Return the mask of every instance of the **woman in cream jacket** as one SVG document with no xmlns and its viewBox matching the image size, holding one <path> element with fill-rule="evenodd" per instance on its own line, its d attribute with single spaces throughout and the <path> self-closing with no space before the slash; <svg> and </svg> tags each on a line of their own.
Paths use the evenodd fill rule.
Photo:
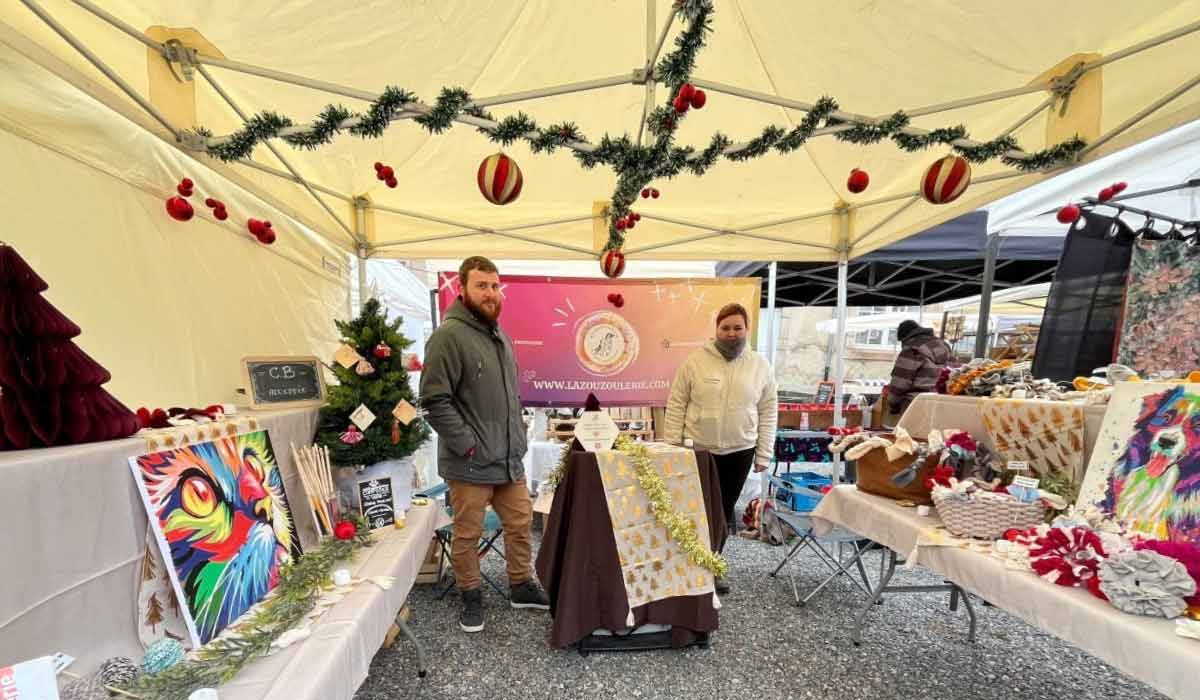
<svg viewBox="0 0 1200 700">
<path fill-rule="evenodd" d="M 778 414 L 777 394 L 773 368 L 762 355 L 747 348 L 748 314 L 740 304 L 728 304 L 718 312 L 715 341 L 692 352 L 680 367 L 672 384 L 665 417 L 665 438 L 669 443 L 680 445 L 690 438 L 696 448 L 709 450 L 716 459 L 726 522 L 733 524 L 734 508 L 752 466 L 760 472 L 766 469 L 773 455 Z M 728 592 L 725 581 L 718 581 L 718 593 Z"/>
</svg>

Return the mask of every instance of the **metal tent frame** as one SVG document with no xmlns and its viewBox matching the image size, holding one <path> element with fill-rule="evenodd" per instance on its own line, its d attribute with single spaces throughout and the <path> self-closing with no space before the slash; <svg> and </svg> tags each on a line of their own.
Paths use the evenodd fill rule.
<svg viewBox="0 0 1200 700">
<path fill-rule="evenodd" d="M 333 220 L 337 230 L 331 234 L 316 227 L 317 234 L 362 260 L 415 242 L 472 236 L 495 236 L 537 244 L 583 257 L 599 258 L 598 251 L 522 234 L 516 231 L 551 225 L 556 222 L 539 221 L 498 229 L 372 204 L 367 200 L 306 180 L 274 146 L 270 147 L 287 172 L 243 160 L 240 164 L 293 182 L 304 189 Z M 844 335 L 851 260 L 856 248 L 917 201 L 921 194 L 915 191 L 852 204 L 837 202 L 832 209 L 741 229 L 662 217 L 644 216 L 698 230 L 698 234 L 627 251 L 631 254 L 683 245 L 699 240 L 724 236 L 766 240 L 777 243 L 825 250 L 836 263 L 836 294 L 839 337 Z M 364 101 L 375 101 L 377 93 L 241 62 L 207 56 L 177 41 L 158 42 L 89 0 L 69 1 L 159 54 L 166 61 L 180 66 L 186 79 L 198 72 L 238 115 L 245 117 L 241 109 L 214 78 L 210 66 Z M 1088 72 L 1200 30 L 1199 20 L 1092 61 L 1080 62 L 1064 76 L 1009 89 L 906 110 L 910 117 L 924 116 L 1040 92 L 1049 92 L 1049 97 L 1005 131 L 1009 134 L 1069 95 L 1079 78 Z M 656 34 L 656 2 L 646 1 L 646 56 L 641 64 L 628 73 L 472 100 L 473 106 L 486 107 L 629 84 L 646 87 L 645 115 L 653 103 L 658 79 L 652 71 L 676 15 L 673 11 Z M 225 136 L 206 139 L 177 127 L 35 0 L 20 1 L 163 127 L 163 139 L 196 155 Z M 419 239 L 394 239 L 372 242 L 366 237 L 366 209 L 457 227 L 457 231 Z M 836 222 L 837 245 L 796 241 L 754 232 L 756 228 L 831 215 Z M 1099 137 L 1081 152 L 1080 158 L 1094 152 L 1200 83 L 1199 73 Z M 799 111 L 810 111 L 814 104 L 695 77 L 692 83 L 703 89 Z M 858 235 L 851 231 L 851 211 L 895 203 L 899 205 L 875 225 Z M 857 124 L 876 125 L 884 118 L 838 110 L 832 116 L 847 123 L 819 130 L 816 135 L 832 134 Z M 836 408 L 840 417 L 844 358 L 840 350 L 835 358 Z M 355 218 L 349 223 L 335 212 L 324 196 L 354 205 Z M 429 112 L 430 106 L 414 101 L 396 118 L 407 119 Z M 778 279 L 776 264 L 771 264 L 768 305 L 773 311 Z M 1015 170 L 977 178 L 975 183 L 1016 178 L 1026 173 Z M 495 122 L 463 114 L 456 121 L 476 127 L 495 127 Z M 568 147 L 587 152 L 596 146 L 579 140 Z M 927 130 L 909 126 L 904 132 L 913 135 L 929 134 Z M 725 152 L 743 150 L 748 143 L 734 143 Z M 1017 159 L 1029 157 L 1025 152 L 1015 151 L 1006 154 Z M 994 256 L 990 255 L 986 273 L 995 271 Z M 956 145 L 980 145 L 975 141 L 961 139 Z M 771 313 L 771 338 L 776 334 Z M 595 214 L 571 221 L 599 218 Z M 991 291 L 985 289 L 983 307 Z M 366 267 L 359 264 L 360 277 Z"/>
</svg>

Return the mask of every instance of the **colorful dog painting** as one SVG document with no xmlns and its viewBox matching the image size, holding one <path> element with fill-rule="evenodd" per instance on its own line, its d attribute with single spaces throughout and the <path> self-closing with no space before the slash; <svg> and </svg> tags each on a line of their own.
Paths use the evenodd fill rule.
<svg viewBox="0 0 1200 700">
<path fill-rule="evenodd" d="M 1107 471 L 1106 484 L 1097 504 L 1138 533 L 1151 539 L 1200 543 L 1200 392 L 1194 384 L 1156 385 L 1157 390 L 1137 398 L 1135 417 L 1125 423 L 1125 438 L 1096 444 L 1098 454 L 1106 444 L 1111 446 L 1112 463 L 1100 465 Z M 1089 470 L 1089 481 L 1098 476 Z M 1110 404 L 1110 413 L 1119 408 Z"/>
<path fill-rule="evenodd" d="M 130 458 L 131 467 L 174 586 L 195 648 L 214 638 L 277 585 L 280 567 L 299 555 L 299 543 L 268 433 L 260 431 Z"/>
</svg>

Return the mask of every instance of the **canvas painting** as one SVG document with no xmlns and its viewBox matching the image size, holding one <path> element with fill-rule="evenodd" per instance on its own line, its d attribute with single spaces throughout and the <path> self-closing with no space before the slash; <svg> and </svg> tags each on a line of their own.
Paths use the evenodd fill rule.
<svg viewBox="0 0 1200 700">
<path fill-rule="evenodd" d="M 1126 297 L 1124 326 L 1120 337 L 1118 361 L 1131 367 L 1145 376 L 1152 372 L 1171 371 L 1182 377 L 1200 365 L 1200 250 L 1183 241 L 1139 241 L 1133 248 Z"/>
<path fill-rule="evenodd" d="M 283 486 L 283 481 L 267 431 L 258 431 L 129 458 L 130 463 L 177 598 L 180 602 L 193 649 L 209 642 L 277 585 L 281 566 L 299 556 L 299 542 Z"/>
<path fill-rule="evenodd" d="M 1147 538 L 1200 544 L 1200 384 L 1145 382 L 1124 382 L 1116 385 L 1079 497 L 1079 505 L 1096 505 Z"/>
</svg>

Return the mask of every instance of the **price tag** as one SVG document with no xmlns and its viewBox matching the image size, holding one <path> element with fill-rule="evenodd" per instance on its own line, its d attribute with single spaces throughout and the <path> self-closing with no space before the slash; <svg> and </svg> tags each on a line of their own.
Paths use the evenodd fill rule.
<svg viewBox="0 0 1200 700">
<path fill-rule="evenodd" d="M 1031 489 L 1038 489 L 1040 481 L 1039 479 L 1025 476 L 1015 476 L 1012 484 Z"/>
<path fill-rule="evenodd" d="M 392 411 L 393 416 L 404 425 L 410 424 L 419 414 L 418 410 L 410 403 L 402 399 Z"/>
<path fill-rule="evenodd" d="M 355 349 L 344 343 L 335 353 L 334 358 L 339 364 L 348 369 L 353 366 L 359 361 L 363 359 Z"/>
<path fill-rule="evenodd" d="M 575 426 L 574 435 L 588 452 L 593 452 L 611 449 L 620 431 L 607 411 L 586 411 Z"/>
<path fill-rule="evenodd" d="M 1010 471 L 1029 471 L 1029 466 L 1027 462 L 1021 461 L 1008 461 L 1007 464 L 1007 469 Z"/>
<path fill-rule="evenodd" d="M 374 421 L 376 417 L 365 404 L 360 404 L 351 415 L 350 418 L 359 429 L 365 432 Z"/>
</svg>

